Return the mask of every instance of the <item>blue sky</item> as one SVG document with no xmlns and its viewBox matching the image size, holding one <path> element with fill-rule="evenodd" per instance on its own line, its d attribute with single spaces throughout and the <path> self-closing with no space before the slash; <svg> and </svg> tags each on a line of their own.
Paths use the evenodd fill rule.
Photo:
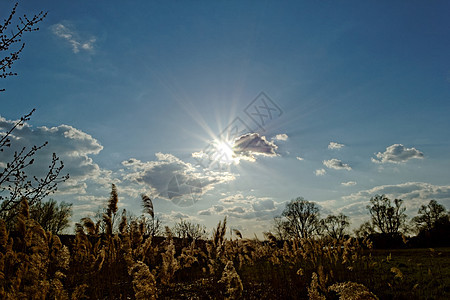
<svg viewBox="0 0 450 300">
<path fill-rule="evenodd" d="M 450 208 L 450 73 L 449 4 L 444 1 L 366 2 L 296 1 L 280 3 L 273 1 L 172 1 L 23 1 L 18 8 L 18 15 L 49 11 L 38 32 L 25 35 L 26 47 L 14 70 L 20 75 L 1 80 L 1 123 L 3 127 L 33 108 L 37 109 L 27 127 L 19 132 L 17 145 L 29 146 L 48 139 L 49 145 L 39 154 L 44 166 L 54 151 L 61 157 L 71 178 L 53 198 L 74 203 L 74 221 L 97 210 L 109 195 L 111 182 L 117 184 L 123 208 L 140 215 L 140 193 L 149 193 L 160 217 L 168 223 L 184 218 L 211 227 L 227 214 L 231 225 L 250 236 L 268 229 L 272 218 L 281 213 L 286 202 L 300 195 L 322 206 L 322 215 L 341 211 L 352 217 L 354 227 L 368 217 L 366 206 L 369 198 L 379 193 L 404 199 L 411 218 L 420 205 L 434 199 Z M 255 146 L 234 151 L 231 164 L 224 161 L 220 170 L 198 166 L 195 158 L 234 121 L 237 116 L 251 129 L 241 134 Z M 245 113 L 247 105 L 256 104 L 262 91 L 280 110 L 261 128 Z M 179 200 L 166 192 L 176 176 L 182 186 L 180 199 L 191 199 L 188 184 L 198 185 L 202 188 L 194 192 L 197 203 L 188 207 L 176 205 Z M 4 18 L 13 6 L 13 1 L 1 1 L 0 12 Z M 7 154 L 2 154 L 1 161 L 7 162 Z"/>
</svg>

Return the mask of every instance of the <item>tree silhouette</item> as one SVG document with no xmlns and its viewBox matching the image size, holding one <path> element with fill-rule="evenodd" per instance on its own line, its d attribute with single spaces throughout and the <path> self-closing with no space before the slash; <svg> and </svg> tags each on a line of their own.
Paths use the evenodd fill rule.
<svg viewBox="0 0 450 300">
<path fill-rule="evenodd" d="M 365 221 L 367 222 L 362 223 L 358 228 L 354 230 L 355 236 L 362 239 L 366 238 L 375 233 L 372 223 L 369 221 Z"/>
<path fill-rule="evenodd" d="M 46 202 L 38 201 L 34 205 L 30 207 L 30 216 L 40 224 L 45 231 L 49 231 L 55 234 L 59 234 L 65 229 L 69 227 L 69 223 L 72 212 L 72 204 L 61 202 L 58 207 L 58 203 L 54 199 L 50 199 L 50 200 Z"/>
<path fill-rule="evenodd" d="M 320 220 L 320 225 L 323 229 L 324 233 L 329 237 L 333 239 L 340 239 L 344 237 L 346 229 L 348 228 L 350 224 L 348 216 L 343 215 L 342 213 L 338 215 L 329 215 L 324 219 Z"/>
<path fill-rule="evenodd" d="M 372 223 L 375 228 L 379 230 L 384 234 L 394 235 L 398 234 L 400 229 L 405 223 L 406 219 L 406 215 L 404 214 L 405 208 L 403 205 L 403 200 L 399 199 L 395 199 L 392 204 L 391 200 L 384 195 L 377 195 L 370 199 L 370 203 L 367 207 L 371 216 Z"/>
<path fill-rule="evenodd" d="M 180 220 L 179 222 L 175 224 L 174 228 L 172 230 L 175 235 L 180 238 L 193 240 L 204 239 L 207 237 L 207 231 L 205 226 L 203 225 L 198 224 L 190 222 L 191 221 Z"/>
<path fill-rule="evenodd" d="M 286 240 L 289 236 L 289 222 L 285 220 L 280 216 L 276 216 L 275 218 L 274 216 L 272 227 L 273 233 L 277 239 L 282 240 Z"/>
<path fill-rule="evenodd" d="M 427 205 L 423 205 L 419 208 L 418 213 L 419 215 L 413 218 L 412 220 L 416 225 L 416 226 L 419 231 L 424 230 L 431 230 L 440 219 L 446 217 L 446 210 L 444 206 L 440 204 L 435 200 L 431 200 Z"/>
<path fill-rule="evenodd" d="M 299 197 L 288 202 L 282 214 L 287 220 L 287 229 L 292 237 L 299 238 L 310 238 L 314 233 L 316 231 L 319 224 L 319 208 L 314 202 L 306 201 L 303 197 Z"/>
</svg>

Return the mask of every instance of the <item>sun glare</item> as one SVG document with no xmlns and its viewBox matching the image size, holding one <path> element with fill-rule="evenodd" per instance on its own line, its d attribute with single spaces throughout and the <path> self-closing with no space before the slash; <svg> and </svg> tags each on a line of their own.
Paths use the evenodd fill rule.
<svg viewBox="0 0 450 300">
<path fill-rule="evenodd" d="M 215 161 L 221 164 L 228 164 L 228 165 L 233 163 L 236 162 L 235 154 L 233 150 L 233 146 L 231 142 L 222 140 L 216 140 L 213 144 L 215 148 L 215 153 L 212 158 Z"/>
</svg>

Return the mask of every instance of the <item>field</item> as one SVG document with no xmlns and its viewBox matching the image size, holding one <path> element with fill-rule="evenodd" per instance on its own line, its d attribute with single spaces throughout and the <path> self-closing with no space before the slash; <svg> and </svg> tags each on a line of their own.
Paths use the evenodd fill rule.
<svg viewBox="0 0 450 300">
<path fill-rule="evenodd" d="M 382 250 L 372 250 L 371 252 L 375 261 L 379 261 L 379 268 L 375 270 L 373 277 L 366 281 L 368 285 L 373 286 L 373 290 L 379 291 L 377 295 L 381 298 L 414 299 L 449 299 L 450 295 L 450 248 L 439 248 L 433 249 L 404 249 Z M 398 277 L 386 276 L 392 268 L 397 268 L 400 272 Z"/>
<path fill-rule="evenodd" d="M 372 255 L 374 267 L 368 273 L 363 270 L 352 274 L 350 270 L 347 275 L 352 278 L 355 282 L 362 283 L 380 299 L 450 299 L 450 248 L 438 248 L 436 249 L 401 249 L 379 250 L 366 250 L 365 255 Z M 276 298 L 291 299 L 308 299 L 307 288 L 307 282 L 303 282 L 292 272 L 292 268 L 275 267 L 270 264 L 261 263 L 241 270 L 240 275 L 244 288 L 242 296 L 246 299 L 272 299 Z M 212 278 L 208 280 L 200 279 L 188 283 L 184 282 L 176 283 L 172 288 L 165 290 L 163 297 L 169 299 L 174 299 L 178 295 L 185 299 L 209 299 L 214 298 L 217 286 Z M 327 299 L 334 299 L 333 295 L 328 295 Z"/>
<path fill-rule="evenodd" d="M 372 250 L 370 241 L 359 241 L 353 238 L 329 241 L 311 239 L 280 241 L 270 234 L 265 240 L 235 238 L 225 239 L 226 221 L 220 222 L 210 240 L 175 239 L 167 227 L 165 237 L 150 237 L 142 235 L 142 227 L 133 221 L 129 224 L 122 220 L 119 233 L 97 234 L 85 226 L 78 226 L 76 236 L 59 237 L 43 230 L 34 220 L 21 214 L 16 231 L 10 234 L 6 230 L 4 223 L 0 222 L 0 298 L 5 299 L 182 299 L 377 299 L 448 299 L 450 295 L 450 248 L 426 249 Z"/>
</svg>

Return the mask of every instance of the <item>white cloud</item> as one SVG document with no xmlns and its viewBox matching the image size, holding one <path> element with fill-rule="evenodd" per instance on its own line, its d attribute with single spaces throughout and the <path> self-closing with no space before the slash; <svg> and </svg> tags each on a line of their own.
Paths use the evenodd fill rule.
<svg viewBox="0 0 450 300">
<path fill-rule="evenodd" d="M 203 210 L 199 211 L 198 215 L 203 215 L 208 216 L 212 215 L 212 213 L 210 209 L 206 209 L 208 210 Z"/>
<path fill-rule="evenodd" d="M 43 144 L 47 141 L 48 145 L 37 151 L 34 156 L 34 164 L 28 167 L 26 171 L 29 177 L 34 176 L 41 177 L 45 176 L 51 162 L 51 158 L 54 152 L 60 159 L 65 164 L 61 175 L 69 173 L 70 179 L 64 183 L 59 184 L 58 189 L 60 194 L 85 194 L 87 186 L 86 182 L 90 180 L 100 184 L 110 184 L 111 174 L 109 171 L 103 170 L 94 162 L 91 156 L 99 154 L 103 147 L 97 140 L 90 135 L 69 125 L 61 125 L 53 127 L 46 127 L 44 126 L 35 128 L 26 123 L 22 127 L 16 129 L 10 137 L 12 146 L 0 153 L 0 162 L 5 163 L 11 161 L 14 151 L 24 148 L 29 150 L 36 145 L 38 146 Z M 13 126 L 14 122 L 0 117 L 0 132 L 4 132 Z"/>
<path fill-rule="evenodd" d="M 252 208 L 253 206 L 254 211 L 258 212 L 263 211 L 272 211 L 276 209 L 275 204 L 275 202 L 271 199 L 258 199 L 252 203 Z"/>
<path fill-rule="evenodd" d="M 341 185 L 348 186 L 353 186 L 357 184 L 355 181 L 349 181 L 347 182 L 342 182 Z"/>
<path fill-rule="evenodd" d="M 376 153 L 377 160 L 374 158 L 370 159 L 375 163 L 403 163 L 411 159 L 422 159 L 424 156 L 424 154 L 418 150 L 414 148 L 407 148 L 400 144 L 394 144 L 388 147 L 387 147 L 385 152 L 381 153 L 381 152 Z"/>
<path fill-rule="evenodd" d="M 303 161 L 304 159 L 304 158 L 297 156 L 296 159 L 300 161 Z"/>
<path fill-rule="evenodd" d="M 234 142 L 233 151 L 239 158 L 251 161 L 256 161 L 255 156 L 277 156 L 276 150 L 279 147 L 272 142 L 267 141 L 266 136 L 261 136 L 257 133 L 248 133 L 237 138 Z"/>
<path fill-rule="evenodd" d="M 248 203 L 248 199 L 241 194 L 242 193 L 237 193 L 223 198 L 218 201 L 223 204 L 229 204 L 227 205 L 233 204 L 237 204 Z"/>
<path fill-rule="evenodd" d="M 95 42 L 96 42 L 96 37 L 91 37 L 87 39 L 81 39 L 78 33 L 74 29 L 68 28 L 70 27 L 65 25 L 58 23 L 51 26 L 52 31 L 56 36 L 65 40 L 72 46 L 73 53 L 78 53 L 82 50 L 90 52 L 93 51 Z"/>
<path fill-rule="evenodd" d="M 352 169 L 349 165 L 342 162 L 341 160 L 337 159 L 333 158 L 335 159 L 325 160 L 324 159 L 323 164 L 328 168 L 338 170 L 346 170 L 350 171 Z"/>
<path fill-rule="evenodd" d="M 328 149 L 334 150 L 335 149 L 340 149 L 344 147 L 345 146 L 344 144 L 340 144 L 336 142 L 330 142 L 329 146 L 328 144 Z"/>
<path fill-rule="evenodd" d="M 224 210 L 224 207 L 220 205 L 214 205 L 213 207 L 216 212 L 220 212 Z"/>
<path fill-rule="evenodd" d="M 326 174 L 326 170 L 322 168 L 323 169 L 318 169 L 314 171 L 314 174 L 317 176 L 324 176 Z"/>
<path fill-rule="evenodd" d="M 242 160 L 253 162 L 255 162 L 257 156 L 275 157 L 279 155 L 276 152 L 278 146 L 272 142 L 267 140 L 265 136 L 261 136 L 257 133 L 248 133 L 238 137 L 233 141 L 230 142 L 218 141 L 211 142 L 204 150 L 192 153 L 192 157 L 196 159 L 202 166 L 217 166 L 222 167 L 225 165 L 238 164 Z"/>
<path fill-rule="evenodd" d="M 364 190 L 342 197 L 342 201 L 338 202 L 341 207 L 336 207 L 337 210 L 355 219 L 355 221 L 365 218 L 367 219 L 369 215 L 368 211 L 366 207 L 369 203 L 369 200 L 376 195 L 385 195 L 390 199 L 402 199 L 407 210 L 406 211 L 408 217 L 412 217 L 416 215 L 418 210 L 421 205 L 426 204 L 431 200 L 434 199 L 448 208 L 450 207 L 450 185 L 440 186 L 422 182 L 407 182 L 402 184 L 377 186 L 370 189 Z"/>
<path fill-rule="evenodd" d="M 288 139 L 288 135 L 286 134 L 278 134 L 273 138 L 272 138 L 273 140 L 286 141 Z"/>
<path fill-rule="evenodd" d="M 191 164 L 185 162 L 171 154 L 156 153 L 157 160 L 153 161 L 143 162 L 134 158 L 122 162 L 122 165 L 128 169 L 124 177 L 124 179 L 150 188 L 149 197 L 160 197 L 165 199 L 169 199 L 176 202 L 181 199 L 191 198 L 195 201 L 194 197 L 199 197 L 219 184 L 230 181 L 235 180 L 235 175 L 228 172 L 201 171 L 197 169 Z"/>
<path fill-rule="evenodd" d="M 269 220 L 276 216 L 281 215 L 282 211 L 285 207 L 285 203 L 276 203 L 273 199 L 265 197 L 260 197 L 260 198 L 250 195 L 245 196 L 241 193 L 237 193 L 218 200 L 221 205 L 215 205 L 205 210 L 201 211 L 197 214 L 210 216 L 213 215 L 228 216 L 230 217 L 248 220 L 252 219 L 256 221 Z"/>
<path fill-rule="evenodd" d="M 220 205 L 215 205 L 211 207 L 210 208 L 205 210 L 199 211 L 198 215 L 205 215 L 209 216 L 214 214 L 216 215 L 221 212 L 225 210 L 224 206 Z"/>
</svg>

